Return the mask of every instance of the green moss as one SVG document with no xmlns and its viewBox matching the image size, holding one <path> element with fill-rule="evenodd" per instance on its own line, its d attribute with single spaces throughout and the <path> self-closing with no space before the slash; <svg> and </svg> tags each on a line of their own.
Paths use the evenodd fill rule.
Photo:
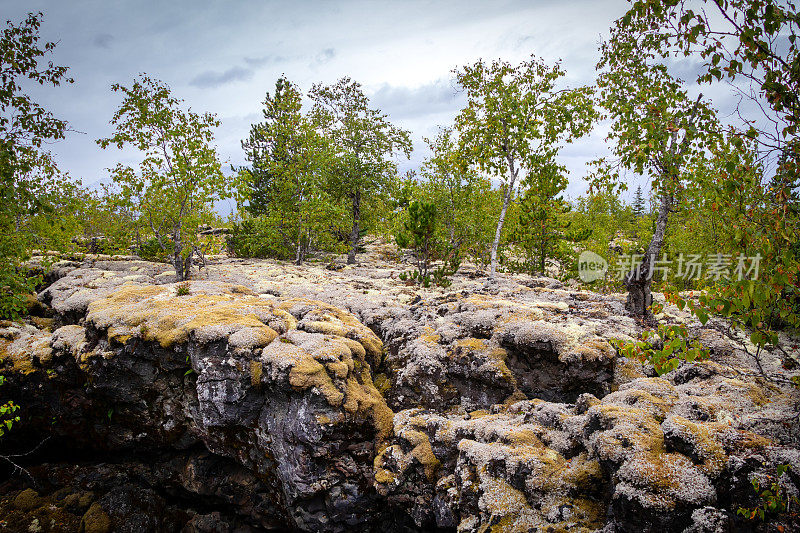
<svg viewBox="0 0 800 533">
<path fill-rule="evenodd" d="M 260 386 L 263 370 L 263 366 L 261 362 L 253 360 L 254 361 L 250 361 L 250 368 L 251 384 L 254 388 Z"/>
<path fill-rule="evenodd" d="M 110 518 L 98 503 L 93 503 L 84 515 L 81 522 L 80 533 L 110 533 L 112 530 L 112 526 Z"/>
<path fill-rule="evenodd" d="M 20 492 L 14 499 L 14 507 L 23 511 L 32 511 L 43 504 L 43 500 L 35 490 L 29 488 Z"/>
</svg>

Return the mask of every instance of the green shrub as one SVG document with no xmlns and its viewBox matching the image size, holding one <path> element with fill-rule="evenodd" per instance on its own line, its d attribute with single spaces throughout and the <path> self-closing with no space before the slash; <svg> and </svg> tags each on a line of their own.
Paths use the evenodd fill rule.
<svg viewBox="0 0 800 533">
<path fill-rule="evenodd" d="M 750 520 L 754 520 L 758 519 L 764 521 L 771 515 L 779 515 L 787 513 L 792 505 L 796 506 L 800 505 L 800 500 L 796 497 L 789 495 L 785 489 L 780 485 L 779 481 L 782 476 L 790 471 L 790 465 L 777 465 L 777 477 L 768 477 L 771 482 L 769 486 L 765 488 L 762 487 L 757 479 L 753 478 L 751 483 L 755 491 L 759 498 L 759 503 L 755 507 L 749 508 L 739 507 L 736 513 Z"/>
<path fill-rule="evenodd" d="M 19 410 L 19 406 L 10 401 L 8 401 L 1 405 L 0 406 L 0 438 L 15 425 L 14 424 L 20 421 L 20 416 L 13 414 Z M 5 377 L 0 374 L 0 387 L 5 383 Z"/>
<path fill-rule="evenodd" d="M 233 224 L 231 233 L 227 238 L 227 244 L 229 252 L 237 257 L 260 258 L 271 258 L 285 260 L 294 258 L 295 251 L 290 240 L 285 238 L 281 235 L 280 226 L 275 226 L 265 217 L 253 217 Z"/>
<path fill-rule="evenodd" d="M 41 281 L 41 276 L 33 275 L 8 257 L 0 261 L 0 319 L 15 319 L 26 313 L 26 304 L 30 294 L 34 292 L 36 287 Z"/>
<path fill-rule="evenodd" d="M 147 261 L 160 262 L 169 262 L 166 251 L 162 247 L 157 238 L 154 237 L 141 242 L 138 248 L 138 255 L 143 259 Z"/>
<path fill-rule="evenodd" d="M 709 351 L 696 340 L 689 339 L 686 327 L 682 325 L 673 325 L 659 324 L 656 330 L 647 330 L 642 333 L 641 340 L 627 343 L 614 338 L 609 342 L 615 347 L 620 355 L 631 358 L 637 358 L 651 363 L 658 374 L 662 375 L 676 369 L 682 360 L 691 362 L 697 360 L 709 358 Z"/>
</svg>

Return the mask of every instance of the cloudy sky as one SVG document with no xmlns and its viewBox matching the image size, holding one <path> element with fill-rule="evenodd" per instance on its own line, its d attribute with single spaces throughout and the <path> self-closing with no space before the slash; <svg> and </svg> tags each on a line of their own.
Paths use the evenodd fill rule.
<svg viewBox="0 0 800 533">
<path fill-rule="evenodd" d="M 315 82 L 332 83 L 345 74 L 362 83 L 373 104 L 389 115 L 392 121 L 412 132 L 416 149 L 411 161 L 400 162 L 403 169 L 417 167 L 427 154 L 421 137 L 433 135 L 438 126 L 450 124 L 463 102 L 452 81 L 452 69 L 482 58 L 519 62 L 533 53 L 551 62 L 562 58 L 571 86 L 592 82 L 599 41 L 613 21 L 627 10 L 625 0 L 423 1 L 272 2 L 251 0 L 209 1 L 195 0 L 149 1 L 36 1 L 0 0 L 4 18 L 20 22 L 28 11 L 43 11 L 42 38 L 59 42 L 52 60 L 69 67 L 75 84 L 36 91 L 36 97 L 59 116 L 68 120 L 76 132 L 52 147 L 63 169 L 86 184 L 109 180 L 106 169 L 121 160 L 133 163 L 132 155 L 98 148 L 94 141 L 110 133 L 108 122 L 122 99 L 109 88 L 113 82 L 128 84 L 141 71 L 163 80 L 196 111 L 214 111 L 222 121 L 216 137 L 222 158 L 231 165 L 244 163 L 240 140 L 247 136 L 251 123 L 258 121 L 265 92 L 273 89 L 276 80 L 282 73 L 306 90 Z M 605 153 L 601 130 L 562 151 L 562 160 L 571 171 L 569 195 L 574 198 L 584 189 L 585 162 Z"/>
</svg>

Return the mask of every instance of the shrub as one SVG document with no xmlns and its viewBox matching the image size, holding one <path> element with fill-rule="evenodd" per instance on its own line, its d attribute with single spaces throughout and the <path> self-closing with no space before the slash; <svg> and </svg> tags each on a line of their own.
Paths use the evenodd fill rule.
<svg viewBox="0 0 800 533">
<path fill-rule="evenodd" d="M 19 410 L 19 406 L 10 401 L 8 401 L 1 405 L 0 406 L 0 438 L 15 425 L 14 424 L 20 421 L 20 416 L 13 414 Z M 0 387 L 5 383 L 5 377 L 0 374 Z"/>
</svg>

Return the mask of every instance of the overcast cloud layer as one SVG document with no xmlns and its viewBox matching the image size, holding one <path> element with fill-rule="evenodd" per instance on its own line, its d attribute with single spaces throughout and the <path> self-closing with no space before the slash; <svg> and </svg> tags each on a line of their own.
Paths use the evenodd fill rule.
<svg viewBox="0 0 800 533">
<path fill-rule="evenodd" d="M 262 2 L 253 0 L 219 2 L 176 0 L 170 2 L 136 1 L 34 1 L 0 0 L 4 18 L 19 22 L 29 10 L 44 12 L 42 38 L 59 42 L 52 60 L 69 67 L 75 84 L 36 91 L 37 98 L 79 132 L 52 146 L 62 168 L 88 185 L 109 179 L 106 169 L 119 161 L 134 162 L 130 154 L 98 149 L 94 141 L 111 133 L 108 122 L 122 99 L 110 89 L 112 83 L 129 84 L 141 71 L 163 80 L 196 111 L 214 111 L 222 121 L 216 137 L 221 156 L 228 164 L 243 164 L 240 140 L 247 136 L 250 124 L 258 120 L 265 91 L 274 89 L 275 81 L 282 73 L 306 90 L 315 82 L 332 83 L 345 74 L 362 83 L 372 103 L 413 134 L 416 148 L 411 161 L 400 162 L 403 169 L 417 168 L 427 154 L 421 138 L 434 135 L 438 126 L 451 124 L 463 101 L 453 85 L 451 70 L 481 58 L 517 62 L 535 54 L 551 62 L 562 58 L 570 86 L 593 82 L 599 39 L 627 8 L 625 0 L 545 1 Z M 568 193 L 573 199 L 585 189 L 582 178 L 586 173 L 585 162 L 605 153 L 600 130 L 562 151 L 561 159 L 571 172 Z"/>
</svg>

